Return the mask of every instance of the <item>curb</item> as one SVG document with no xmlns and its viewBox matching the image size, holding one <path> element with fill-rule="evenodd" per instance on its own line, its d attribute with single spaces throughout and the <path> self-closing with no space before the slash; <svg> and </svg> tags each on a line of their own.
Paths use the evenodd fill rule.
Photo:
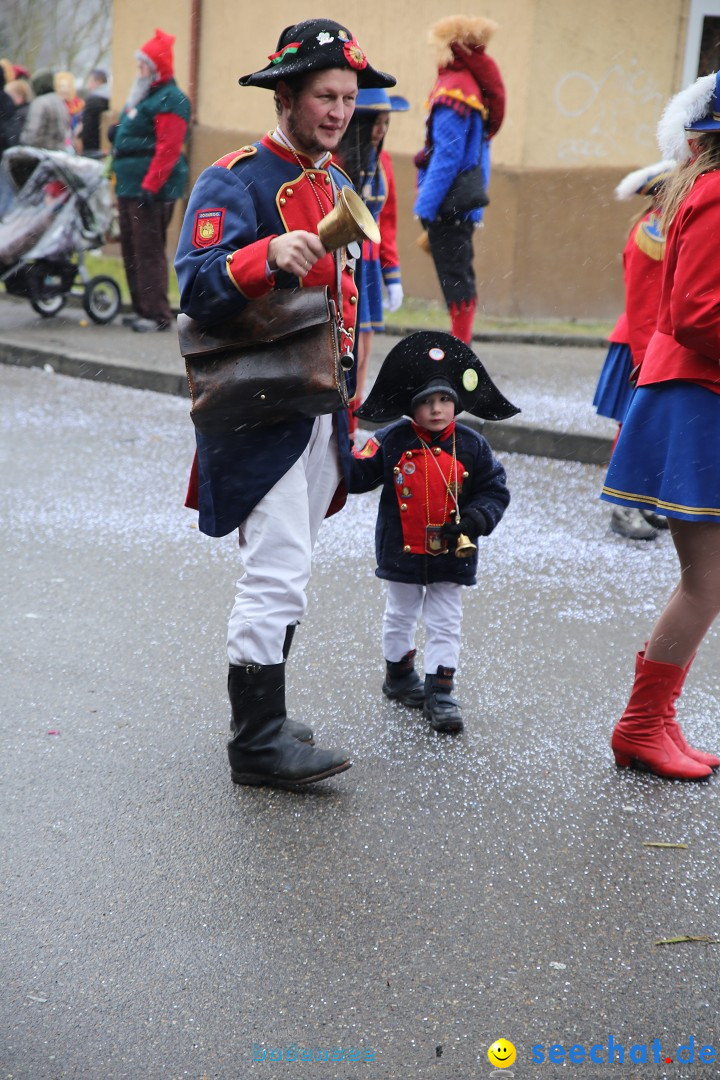
<svg viewBox="0 0 720 1080">
<path fill-rule="evenodd" d="M 29 347 L 0 341 L 0 363 L 21 367 L 51 367 L 54 372 L 64 375 L 189 398 L 188 384 L 184 375 L 100 362 L 93 356 L 77 353 L 72 355 L 34 346 Z M 585 464 L 606 464 L 609 460 L 613 441 L 602 437 L 569 432 L 560 432 L 517 424 L 513 425 L 479 420 L 472 416 L 465 416 L 462 423 L 485 435 L 494 450 L 533 456 L 575 461 Z M 372 430 L 384 425 L 364 422 L 362 427 Z"/>
<path fill-rule="evenodd" d="M 600 336 L 566 334 L 537 331 L 479 331 L 473 332 L 472 341 L 491 343 L 498 343 L 532 345 L 539 345 L 551 347 L 583 347 L 608 350 L 608 339 Z M 425 329 L 417 327 L 390 326 L 386 325 L 379 333 L 389 336 L 395 336 L 402 337 Z"/>
</svg>

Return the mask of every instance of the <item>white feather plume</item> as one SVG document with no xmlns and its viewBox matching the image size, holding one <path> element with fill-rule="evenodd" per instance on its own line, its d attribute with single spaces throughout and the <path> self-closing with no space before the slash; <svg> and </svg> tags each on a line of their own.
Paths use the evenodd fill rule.
<svg viewBox="0 0 720 1080">
<path fill-rule="evenodd" d="M 615 188 L 615 198 L 621 201 L 627 201 L 637 194 L 640 189 L 646 186 L 653 177 L 676 168 L 677 162 L 672 159 L 664 159 L 651 165 L 639 168 L 626 175 Z"/>
<path fill-rule="evenodd" d="M 691 85 L 671 98 L 665 108 L 657 127 L 658 144 L 664 157 L 671 158 L 680 163 L 689 159 L 690 153 L 685 127 L 707 115 L 714 93 L 716 81 L 716 74 L 712 73 L 700 77 Z"/>
</svg>

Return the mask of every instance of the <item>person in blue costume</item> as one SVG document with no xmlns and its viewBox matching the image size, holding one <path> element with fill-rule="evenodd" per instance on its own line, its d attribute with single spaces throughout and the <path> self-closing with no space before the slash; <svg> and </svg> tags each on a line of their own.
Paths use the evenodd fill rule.
<svg viewBox="0 0 720 1080">
<path fill-rule="evenodd" d="M 359 90 L 354 113 L 336 156 L 378 224 L 381 237 L 379 245 L 366 239 L 362 246 L 357 331 L 357 358 L 355 395 L 349 406 L 349 422 L 351 434 L 358 425 L 353 411 L 362 403 L 374 333 L 384 328 L 383 307 L 392 312 L 398 310 L 403 300 L 400 262 L 397 250 L 397 197 L 392 159 L 384 146 L 392 112 L 406 112 L 409 108 L 408 100 L 398 95 L 390 95 L 382 88 Z M 387 299 L 382 299 L 384 285 Z"/>
<path fill-rule="evenodd" d="M 190 197 L 175 259 L 182 311 L 209 328 L 271 291 L 326 285 L 336 302 L 342 351 L 352 348 L 357 302 L 353 261 L 327 253 L 317 234 L 317 225 L 331 211 L 348 177 L 330 162 L 352 115 L 359 86 L 390 87 L 396 80 L 371 66 L 351 30 L 330 19 L 310 19 L 284 29 L 266 67 L 240 79 L 241 85 L 273 89 L 278 123 L 273 133 L 218 160 L 200 175 Z M 228 752 L 233 782 L 294 788 L 343 772 L 351 764 L 346 751 L 321 750 L 312 745 L 313 733 L 306 725 L 288 719 L 285 704 L 285 663 L 295 628 L 306 611 L 313 546 L 324 517 L 343 506 L 351 466 L 346 408 L 334 414 L 266 426 L 250 425 L 225 436 L 197 435 L 197 450 L 187 502 L 199 509 L 199 528 L 210 536 L 223 536 L 237 529 L 244 576 L 240 579 L 228 629 L 228 686 L 232 715 Z"/>
<path fill-rule="evenodd" d="M 437 79 L 429 95 L 425 146 L 415 157 L 418 173 L 418 190 L 413 212 L 426 230 L 420 244 L 432 254 L 441 289 L 450 315 L 452 333 L 467 344 L 471 341 L 477 296 L 473 257 L 473 232 L 483 223 L 483 202 L 470 211 L 445 216 L 442 210 L 443 203 L 457 177 L 480 166 L 487 191 L 490 169 L 490 142 L 503 122 L 505 110 L 505 88 L 497 64 L 486 52 L 487 44 L 498 25 L 485 17 L 450 16 L 437 22 L 430 30 L 429 41 L 435 50 L 438 67 Z"/>
<path fill-rule="evenodd" d="M 500 420 L 520 412 L 496 388 L 475 353 L 451 334 L 421 330 L 403 339 L 388 353 L 365 403 L 357 410 L 360 418 L 378 422 L 397 421 L 376 431 L 362 449 L 354 449 L 350 491 L 360 493 L 381 486 L 376 531 L 377 576 L 386 582 L 387 594 L 382 639 L 386 668 L 383 694 L 410 707 L 421 707 L 430 727 L 439 732 L 458 733 L 463 729 L 462 709 L 453 695 L 453 682 L 459 659 L 463 586 L 475 586 L 478 562 L 477 537 L 490 535 L 502 517 L 509 502 L 505 471 L 483 436 L 454 418 L 462 410 L 487 419 Z M 415 669 L 415 635 L 421 617 L 426 628 L 424 685 Z"/>
</svg>

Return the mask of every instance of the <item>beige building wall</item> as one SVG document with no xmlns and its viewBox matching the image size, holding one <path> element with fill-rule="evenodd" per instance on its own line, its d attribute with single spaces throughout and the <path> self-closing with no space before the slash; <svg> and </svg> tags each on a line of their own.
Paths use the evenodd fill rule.
<svg viewBox="0 0 720 1080">
<path fill-rule="evenodd" d="M 488 15 L 500 24 L 489 50 L 499 64 L 507 89 L 507 117 L 493 144 L 493 172 L 485 228 L 476 235 L 476 263 L 481 309 L 490 314 L 590 319 L 615 317 L 622 306 L 621 252 L 631 217 L 640 206 L 615 203 L 612 190 L 628 170 L 659 158 L 654 131 L 665 102 L 681 85 L 689 0 L 607 0 L 595 5 L 575 0 L 490 0 L 479 9 L 438 0 L 397 0 L 393 5 L 367 0 L 346 20 L 374 64 L 398 77 L 397 92 L 411 100 L 410 112 L 394 115 L 386 142 L 395 163 L 399 202 L 399 246 L 406 294 L 440 299 L 432 261 L 415 246 L 420 227 L 412 215 L 415 175 L 412 157 L 424 142 L 424 102 L 435 75 L 433 56 L 425 41 L 427 28 L 442 17 L 460 12 Z M 134 76 L 134 50 L 159 27 L 176 35 L 176 73 L 180 86 L 194 97 L 195 113 L 190 148 L 192 179 L 217 157 L 272 128 L 275 118 L 270 91 L 238 87 L 237 77 L 265 65 L 283 27 L 318 14 L 317 6 L 273 0 L 124 0 L 114 8 L 113 69 L 113 107 L 119 110 Z M 193 22 L 198 59 L 193 66 Z"/>
</svg>

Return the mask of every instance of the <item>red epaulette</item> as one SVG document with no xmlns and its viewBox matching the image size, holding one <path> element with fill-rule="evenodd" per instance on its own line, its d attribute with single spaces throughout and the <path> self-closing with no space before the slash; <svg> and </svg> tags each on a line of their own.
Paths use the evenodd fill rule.
<svg viewBox="0 0 720 1080">
<path fill-rule="evenodd" d="M 226 155 L 225 155 L 213 163 L 214 166 L 223 167 L 230 169 L 240 160 L 253 156 L 257 153 L 257 147 L 250 145 L 246 145 Z"/>
</svg>

